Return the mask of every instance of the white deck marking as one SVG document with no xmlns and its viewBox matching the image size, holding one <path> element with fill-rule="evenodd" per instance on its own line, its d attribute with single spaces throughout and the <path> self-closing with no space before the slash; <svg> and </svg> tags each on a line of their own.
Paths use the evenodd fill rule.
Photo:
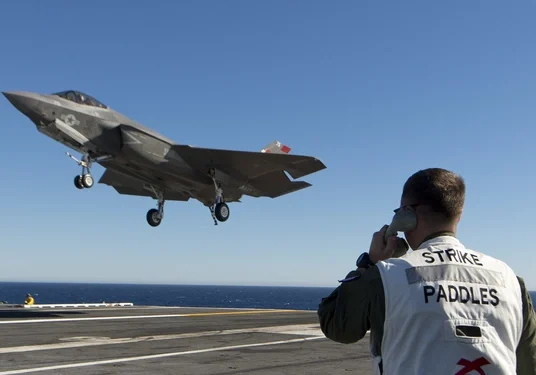
<svg viewBox="0 0 536 375">
<path fill-rule="evenodd" d="M 122 358 L 78 363 L 73 363 L 61 365 L 50 366 L 13 370 L 0 372 L 0 375 L 7 375 L 28 373 L 63 369 L 101 365 L 152 359 L 177 356 L 202 353 L 221 351 L 245 348 L 276 345 L 294 343 L 322 339 L 322 336 L 315 336 L 313 337 L 309 337 L 286 340 L 260 343 L 229 346 L 219 347 L 204 349 L 179 352 L 175 352 L 158 354 L 133 357 Z"/>
<path fill-rule="evenodd" d="M 0 354 L 35 351 L 63 349 L 82 347 L 107 345 L 128 344 L 141 342 L 184 339 L 189 338 L 196 338 L 210 336 L 227 335 L 247 333 L 266 333 L 309 336 L 324 336 L 317 325 L 306 324 L 300 325 L 275 326 L 225 330 L 163 335 L 142 336 L 138 337 L 117 338 L 113 339 L 108 337 L 72 337 L 60 338 L 61 343 L 57 343 L 6 347 L 0 348 Z"/>
<path fill-rule="evenodd" d="M 0 324 L 17 324 L 40 323 L 51 323 L 62 322 L 83 321 L 108 320 L 139 319 L 171 318 L 178 317 L 194 317 L 207 316 L 230 315 L 246 315 L 255 314 L 300 312 L 299 310 L 252 310 L 250 311 L 233 311 L 217 312 L 195 313 L 173 314 L 143 315 L 110 316 L 104 317 L 65 318 L 35 319 L 7 320 L 1 320 Z"/>
</svg>

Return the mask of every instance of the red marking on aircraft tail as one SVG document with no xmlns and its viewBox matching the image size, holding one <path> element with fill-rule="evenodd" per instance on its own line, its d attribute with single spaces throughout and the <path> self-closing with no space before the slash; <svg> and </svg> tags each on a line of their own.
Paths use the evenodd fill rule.
<svg viewBox="0 0 536 375">
<path fill-rule="evenodd" d="M 281 147 L 281 151 L 285 153 L 289 153 L 291 149 L 292 148 L 287 147 L 289 146 L 284 145 Z"/>
</svg>

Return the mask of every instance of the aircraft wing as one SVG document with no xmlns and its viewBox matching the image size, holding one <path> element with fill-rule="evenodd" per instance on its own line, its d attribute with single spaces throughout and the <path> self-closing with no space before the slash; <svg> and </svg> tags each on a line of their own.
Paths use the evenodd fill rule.
<svg viewBox="0 0 536 375">
<path fill-rule="evenodd" d="M 292 155 L 284 153 L 273 153 L 201 148 L 184 145 L 173 145 L 172 149 L 193 167 L 201 171 L 205 171 L 212 167 L 221 170 L 235 178 L 251 180 L 270 173 L 286 171 L 292 178 L 296 179 L 327 168 L 320 160 L 310 156 Z"/>
<path fill-rule="evenodd" d="M 105 184 L 113 187 L 119 194 L 126 195 L 145 196 L 157 199 L 155 194 L 150 185 L 141 180 L 111 169 L 106 169 L 99 181 L 99 183 Z M 175 201 L 188 201 L 191 197 L 189 194 L 170 190 L 165 190 L 165 199 Z"/>
</svg>

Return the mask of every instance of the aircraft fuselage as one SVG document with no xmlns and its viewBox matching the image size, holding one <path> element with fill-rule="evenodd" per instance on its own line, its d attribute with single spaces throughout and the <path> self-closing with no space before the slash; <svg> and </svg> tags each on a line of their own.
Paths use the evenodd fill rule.
<svg viewBox="0 0 536 375">
<path fill-rule="evenodd" d="M 88 153 L 94 158 L 106 155 L 113 156 L 113 162 L 106 162 L 106 168 L 117 168 L 124 173 L 128 169 L 132 174 L 149 182 L 160 185 L 164 179 L 171 180 L 178 184 L 182 184 L 190 190 L 200 183 L 205 186 L 213 183 L 210 178 L 197 172 L 177 154 L 170 151 L 172 145 L 177 144 L 170 139 L 142 125 L 120 113 L 108 107 L 93 106 L 81 103 L 56 95 L 39 94 L 24 92 L 4 93 L 12 103 L 35 124 L 39 132 L 81 153 Z M 86 146 L 80 147 L 80 143 L 75 141 L 61 129 L 72 130 L 80 134 L 89 141 Z M 145 168 L 157 164 L 159 165 L 162 175 L 158 176 L 149 175 L 143 172 Z M 65 129 L 65 124 L 69 129 Z M 59 120 L 60 124 L 55 123 Z"/>
<path fill-rule="evenodd" d="M 304 181 L 291 181 L 286 172 L 295 179 L 325 168 L 324 164 L 314 157 L 299 155 L 287 155 L 290 149 L 276 140 L 258 152 L 202 148 L 181 145 L 112 109 L 85 93 L 71 90 L 51 94 L 42 94 L 27 92 L 3 92 L 5 96 L 17 109 L 31 120 L 42 134 L 82 154 L 81 160 L 68 153 L 66 153 L 82 167 L 82 173 L 74 177 L 74 185 L 79 189 L 90 188 L 95 184 L 90 170 L 92 163 L 97 162 L 106 169 L 98 182 L 111 186 L 121 194 L 151 197 L 158 200 L 158 208 L 149 210 L 146 217 L 150 226 L 158 226 L 162 220 L 165 200 L 184 201 L 194 198 L 210 208 L 214 223 L 227 220 L 230 212 L 226 202 L 237 202 L 245 194 L 254 197 L 264 196 L 274 198 L 312 186 Z"/>
</svg>

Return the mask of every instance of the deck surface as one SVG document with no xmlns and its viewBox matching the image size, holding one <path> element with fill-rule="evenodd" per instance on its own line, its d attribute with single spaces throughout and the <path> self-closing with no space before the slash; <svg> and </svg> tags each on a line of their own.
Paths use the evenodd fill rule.
<svg viewBox="0 0 536 375">
<path fill-rule="evenodd" d="M 343 345 L 326 339 L 319 329 L 316 311 L 276 310 L 139 307 L 120 307 L 116 308 L 36 309 L 20 309 L 12 308 L 0 310 L 0 375 L 15 374 L 192 374 L 351 374 L 371 375 L 367 337 L 357 344 Z"/>
</svg>

